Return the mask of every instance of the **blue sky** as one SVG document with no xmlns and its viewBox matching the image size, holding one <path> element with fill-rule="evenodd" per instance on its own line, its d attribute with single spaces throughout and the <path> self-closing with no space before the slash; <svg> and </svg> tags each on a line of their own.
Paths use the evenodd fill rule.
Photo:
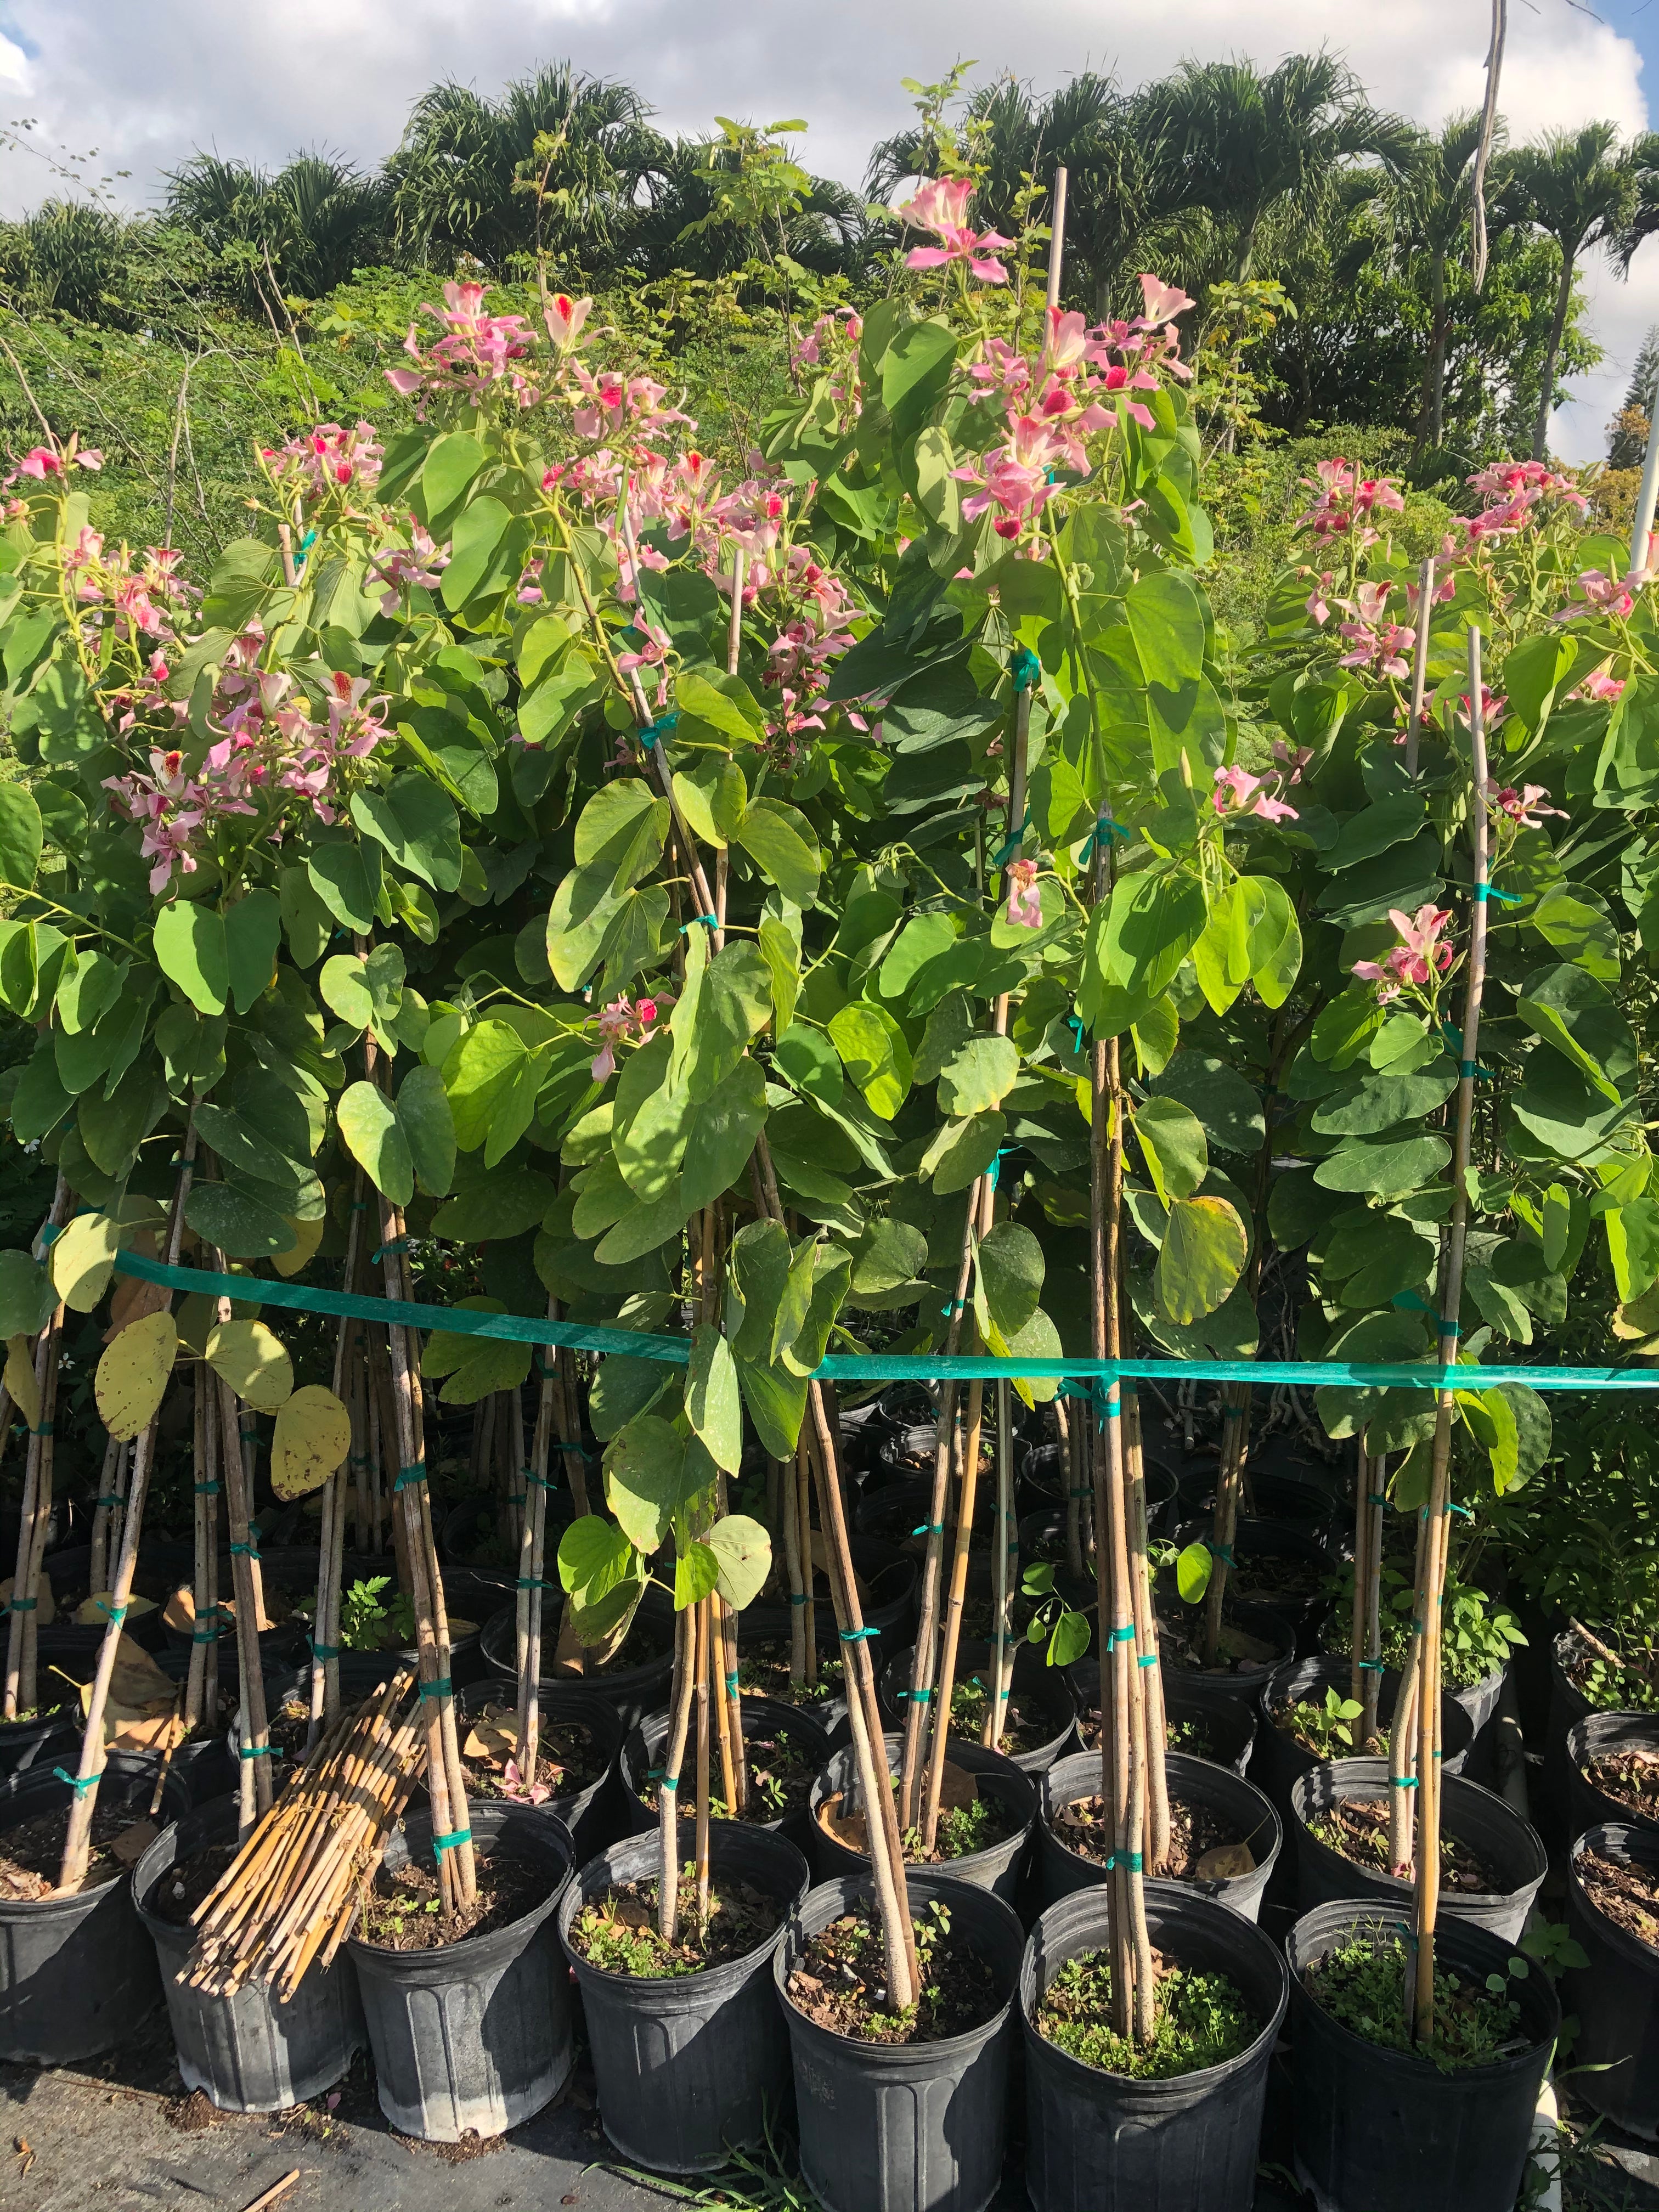
<svg viewBox="0 0 1659 2212">
<path fill-rule="evenodd" d="M 1359 8 L 1351 0 L 1184 0 L 1182 8 L 1105 10 L 1097 0 L 1049 0 L 1013 9 L 1001 0 L 285 0 L 280 9 L 225 5 L 225 0 L 146 0 L 141 8 L 100 0 L 9 0 L 0 7 L 0 124 L 29 116 L 40 150 L 96 151 L 90 173 L 131 173 L 119 188 L 134 205 L 154 198 L 161 173 L 201 146 L 274 162 L 297 148 L 323 143 L 372 164 L 395 143 L 411 100 L 433 80 L 451 76 L 489 89 L 541 61 L 562 58 L 641 85 L 669 131 L 705 130 L 714 114 L 811 118 L 805 151 L 813 167 L 856 182 L 871 142 L 908 119 L 901 78 L 940 76 L 957 56 L 975 56 L 988 73 L 1012 68 L 1045 89 L 1090 65 L 1137 82 L 1184 58 L 1247 53 L 1263 64 L 1325 44 L 1346 54 L 1377 101 L 1428 124 L 1480 102 L 1490 0 L 1399 0 Z M 1593 13 L 1566 0 L 1513 0 L 1501 103 L 1515 138 L 1606 115 L 1630 131 L 1646 127 L 1650 86 L 1659 86 L 1659 0 L 1607 0 Z M 1556 418 L 1556 450 L 1578 462 L 1595 457 L 1646 329 L 1659 319 L 1659 238 L 1643 247 L 1627 285 L 1601 268 L 1588 271 L 1595 329 L 1608 358 Z M 0 210 L 15 213 L 55 187 L 45 162 L 12 149 L 0 129 Z"/>
</svg>

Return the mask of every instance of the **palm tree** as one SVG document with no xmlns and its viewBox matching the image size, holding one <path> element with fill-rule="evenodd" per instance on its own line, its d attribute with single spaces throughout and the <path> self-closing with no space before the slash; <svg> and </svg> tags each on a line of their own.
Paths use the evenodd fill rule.
<svg viewBox="0 0 1659 2212">
<path fill-rule="evenodd" d="M 1511 158 L 1508 199 L 1515 215 L 1554 240 L 1561 257 L 1559 284 L 1533 435 L 1532 458 L 1545 459 L 1560 350 L 1579 258 L 1594 246 L 1605 242 L 1618 247 L 1638 220 L 1643 202 L 1642 175 L 1655 166 L 1656 141 L 1648 137 L 1621 147 L 1616 125 L 1602 121 L 1546 135 L 1541 143 L 1522 149 Z"/>
<path fill-rule="evenodd" d="M 715 174 L 739 173 L 739 155 L 724 143 L 680 139 L 665 148 L 642 183 L 629 250 L 630 259 L 653 278 L 665 278 L 678 270 L 707 279 L 735 274 L 755 256 L 758 241 L 753 228 L 734 221 L 714 221 L 719 190 Z M 817 275 L 856 274 L 866 263 L 868 225 L 861 198 L 836 181 L 810 174 L 795 206 L 781 214 L 780 232 L 764 243 Z"/>
<path fill-rule="evenodd" d="M 1316 55 L 1292 55 L 1265 75 L 1250 62 L 1184 63 L 1171 76 L 1146 89 L 1140 123 L 1176 173 L 1166 191 L 1172 203 L 1205 209 L 1233 230 L 1232 278 L 1238 283 L 1249 276 L 1261 225 L 1272 212 L 1322 191 L 1336 172 L 1367 157 L 1395 167 L 1406 157 L 1411 143 L 1409 125 L 1371 108 L 1356 76 L 1344 64 L 1323 51 Z"/>
<path fill-rule="evenodd" d="M 5 260 L 16 272 L 20 286 L 37 305 L 88 321 L 106 321 L 123 315 L 130 247 L 136 228 L 107 210 L 90 203 L 48 199 L 15 226 L 9 225 Z"/>
<path fill-rule="evenodd" d="M 588 267 L 613 256 L 631 232 L 641 184 L 657 171 L 669 149 L 646 122 L 651 110 L 634 88 L 614 81 L 579 75 L 561 63 L 513 82 L 493 100 L 452 81 L 433 86 L 415 103 L 398 147 L 385 165 L 398 240 L 407 250 L 434 261 L 450 262 L 464 252 L 497 270 L 514 253 L 554 253 Z"/>
<path fill-rule="evenodd" d="M 355 267 L 386 251 L 386 199 L 383 187 L 345 161 L 316 151 L 295 157 L 275 174 L 246 163 L 200 152 L 167 179 L 167 218 L 200 238 L 240 272 L 240 283 L 274 310 L 273 293 L 317 298 L 349 278 Z"/>
<path fill-rule="evenodd" d="M 1396 255 L 1407 270 L 1426 266 L 1430 331 L 1413 440 L 1413 458 L 1443 444 L 1446 366 L 1455 312 L 1448 288 L 1459 244 L 1470 218 L 1473 171 L 1482 122 L 1479 113 L 1461 113 L 1447 119 L 1437 131 L 1417 136 L 1387 197 Z M 1489 225 L 1494 231 L 1504 224 L 1504 205 L 1500 191 L 1489 210 Z M 1501 153 L 1503 139 L 1501 121 L 1493 142 Z"/>
</svg>

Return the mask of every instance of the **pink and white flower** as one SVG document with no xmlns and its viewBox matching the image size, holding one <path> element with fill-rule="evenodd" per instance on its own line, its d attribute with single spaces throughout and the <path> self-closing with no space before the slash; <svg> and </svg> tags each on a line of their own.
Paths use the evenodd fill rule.
<svg viewBox="0 0 1659 2212">
<path fill-rule="evenodd" d="M 1042 927 L 1042 918 L 1041 896 L 1037 884 L 1038 863 L 1031 859 L 1016 858 L 1009 862 L 1007 869 L 1008 890 L 1006 918 L 1010 925 L 1034 929 Z"/>
<path fill-rule="evenodd" d="M 1006 268 L 994 253 L 1012 245 L 1013 241 L 991 230 L 977 234 L 964 219 L 974 186 L 969 179 L 933 179 L 894 213 L 909 227 L 933 232 L 945 242 L 938 246 L 915 246 L 907 257 L 906 266 L 915 270 L 935 269 L 957 261 L 965 263 L 971 275 L 986 283 L 1000 284 L 1008 282 Z"/>
<path fill-rule="evenodd" d="M 1219 767 L 1214 772 L 1214 803 L 1218 815 L 1227 817 L 1249 814 L 1274 823 L 1298 818 L 1297 811 L 1277 796 L 1279 780 L 1277 776 L 1261 777 L 1252 775 L 1239 765 Z"/>
<path fill-rule="evenodd" d="M 1413 917 L 1398 909 L 1389 909 L 1389 918 L 1395 927 L 1399 941 L 1381 961 L 1366 960 L 1355 963 L 1352 972 L 1359 979 L 1376 982 L 1378 1003 L 1389 1003 L 1407 984 L 1422 988 L 1450 967 L 1455 957 L 1453 946 L 1444 941 L 1442 933 L 1454 918 L 1451 913 L 1425 902 Z"/>
</svg>

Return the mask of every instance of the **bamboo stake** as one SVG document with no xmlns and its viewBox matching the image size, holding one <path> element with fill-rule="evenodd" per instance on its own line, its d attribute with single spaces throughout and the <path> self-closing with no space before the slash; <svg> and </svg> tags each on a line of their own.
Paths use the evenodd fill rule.
<svg viewBox="0 0 1659 2212">
<path fill-rule="evenodd" d="M 1419 1711 L 1419 1844 L 1417 1861 L 1414 2040 L 1427 2043 L 1434 2033 L 1434 1937 L 1438 1906 L 1441 1777 L 1439 1736 L 1442 1643 L 1441 1622 L 1446 1559 L 1449 1458 L 1455 1391 L 1443 1387 L 1437 1394 L 1427 1515 L 1426 1571 L 1419 1582 L 1417 1617 L 1422 1625 L 1422 1680 Z M 1468 1172 L 1471 1154 L 1475 1070 L 1486 957 L 1488 863 L 1487 771 L 1480 629 L 1472 624 L 1468 635 L 1468 660 L 1473 894 L 1455 1140 L 1450 1171 L 1454 1195 L 1443 1273 L 1439 1322 L 1442 1359 L 1455 1358 L 1468 1206 Z"/>
<path fill-rule="evenodd" d="M 1425 700 L 1429 635 L 1435 582 L 1436 560 L 1431 554 L 1421 563 L 1410 701 L 1405 750 L 1405 769 L 1408 778 L 1415 778 L 1418 770 L 1419 732 Z"/>
<path fill-rule="evenodd" d="M 659 1784 L 659 1819 L 661 1844 L 658 1918 L 659 1930 L 665 1942 L 673 1941 L 677 1930 L 679 1868 L 678 1837 L 678 1788 L 683 1767 L 695 1687 L 696 1638 L 695 1622 L 689 1609 L 675 1613 L 675 1658 L 671 1723 L 664 1754 L 664 1771 Z"/>
<path fill-rule="evenodd" d="M 526 1787 L 533 1786 L 539 1754 L 539 1691 L 545 1558 L 546 1510 L 551 1439 L 556 1421 L 562 1431 L 568 1419 L 562 1372 L 543 1357 L 538 1361 L 539 1383 L 530 1458 L 523 1470 L 526 1500 L 521 1534 L 518 1601 L 518 1694 L 515 1741 L 520 1773 Z M 549 1299 L 549 1319 L 557 1319 L 557 1301 Z"/>
<path fill-rule="evenodd" d="M 221 1431 L 222 1481 L 227 1506 L 240 1683 L 240 1740 L 239 1749 L 244 1826 L 269 1808 L 272 1795 L 271 1758 L 258 1636 L 264 1614 L 262 1580 L 251 1510 L 257 1425 L 228 1382 L 216 1376 Z M 226 1255 L 217 1248 L 209 1247 L 212 1267 L 221 1274 L 228 1272 Z M 231 1319 L 231 1300 L 219 1299 L 216 1318 L 222 1325 Z"/>
<path fill-rule="evenodd" d="M 779 1462 L 782 1530 L 790 1601 L 790 1668 L 792 1682 L 801 1684 L 806 1680 L 806 1651 L 805 1613 L 808 1601 L 803 1585 L 802 1548 L 799 1537 L 798 1464 L 802 1455 L 798 1451 L 796 1458 L 787 1465 Z"/>
<path fill-rule="evenodd" d="M 125 1613 L 131 1595 L 143 1515 L 156 1434 L 154 1419 L 137 1439 L 108 1620 L 100 1644 L 89 1696 L 59 1878 L 60 1890 L 76 1888 L 87 1873 L 91 1824 L 97 1797 L 97 1783 L 103 1766 L 103 1724 Z M 197 1144 L 192 1104 L 180 1151 L 180 1166 L 164 1255 L 167 1266 L 177 1265 Z"/>
<path fill-rule="evenodd" d="M 476 1895 L 476 1869 L 465 1788 L 456 1732 L 447 1626 L 429 1512 L 423 1431 L 410 1333 L 400 1326 L 386 1326 L 398 1471 L 394 1487 L 394 1510 L 398 1505 L 416 1625 L 422 1713 L 427 1741 L 428 1778 L 440 1888 L 447 1911 L 452 1912 Z M 401 1210 L 380 1194 L 380 1247 L 374 1256 L 384 1264 L 385 1294 L 391 1301 L 412 1302 Z"/>
<path fill-rule="evenodd" d="M 38 1703 L 38 1599 L 51 1521 L 55 1449 L 53 1435 L 58 1383 L 64 1310 L 60 1304 L 41 1334 L 36 1354 L 36 1383 L 42 1404 L 39 1428 L 31 1432 L 31 1456 L 36 1458 L 36 1489 L 28 1536 L 22 1607 L 22 1650 L 19 1686 L 21 1710 L 33 1711 Z"/>
<path fill-rule="evenodd" d="M 122 1449 L 120 1441 L 112 1436 L 106 1437 L 91 1531 L 88 1587 L 94 1591 L 106 1588 L 110 1553 L 109 1528 L 111 1513 L 116 1503 L 113 1485 Z"/>
<path fill-rule="evenodd" d="M 814 1591 L 815 1571 L 811 1543 L 811 1471 L 807 1448 L 804 1436 L 798 1443 L 794 1468 L 796 1492 L 796 1526 L 804 1596 L 800 1610 L 804 1645 L 804 1680 L 811 1686 L 817 1680 L 817 1607 Z"/>
<path fill-rule="evenodd" d="M 34 1615 L 38 1606 L 37 1522 L 50 1516 L 47 1414 L 45 1403 L 47 1368 L 52 1368 L 55 1389 L 56 1342 L 62 1327 L 63 1306 L 58 1303 L 38 1334 L 33 1353 L 33 1376 L 41 1406 L 38 1425 L 30 1428 L 20 1511 L 19 1536 L 9 1613 L 3 1692 L 3 1715 L 8 1720 L 34 1705 Z M 64 1175 L 58 1174 L 46 1226 L 59 1231 L 69 1219 L 73 1197 Z M 40 1514 L 43 1463 L 48 1490 L 46 1516 Z M 19 1698 L 27 1675 L 30 1693 Z M 39 1548 L 44 1555 L 44 1537 Z"/>
<path fill-rule="evenodd" d="M 695 1843 L 696 1887 L 696 1910 L 700 1932 L 706 1931 L 709 1913 L 710 1887 L 709 1838 L 710 1736 L 710 1701 L 708 1676 L 710 1653 L 709 1600 L 705 1598 L 698 1601 L 694 1610 L 696 1647 L 695 1695 L 696 1725 L 696 1749 Z"/>
<path fill-rule="evenodd" d="M 340 1695 L 338 1659 L 348 1472 L 353 1462 L 349 1447 L 348 1461 L 324 1483 L 319 1534 L 319 1568 L 314 1612 L 307 1750 L 314 1747 L 324 1723 L 337 1717 Z M 358 1401 L 352 1369 L 363 1338 L 361 1322 L 343 1317 L 336 1334 L 331 1382 L 334 1395 L 347 1406 L 353 1447 L 360 1437 L 355 1412 Z M 362 1167 L 355 1170 L 343 1284 L 353 1294 L 360 1292 L 362 1231 L 367 1209 Z M 374 1045 L 371 1036 L 364 1043 L 366 1073 L 372 1076 Z"/>
<path fill-rule="evenodd" d="M 998 1541 L 996 1546 L 994 1638 L 982 1742 L 992 1748 L 1000 1745 L 1006 1723 L 1007 1704 L 1011 1694 L 1013 1651 L 1012 1618 L 1013 1585 L 1011 1577 L 1011 1557 L 1018 1564 L 1018 1538 L 1013 1510 L 1011 1390 L 1006 1381 L 997 1384 L 997 1432 L 996 1450 Z"/>
<path fill-rule="evenodd" d="M 216 1475 L 209 1475 L 209 1395 L 205 1363 L 198 1363 L 192 1385 L 192 1512 L 193 1541 L 191 1634 L 184 1711 L 185 1735 L 204 1722 L 216 1721 L 216 1712 L 205 1699 L 209 1638 L 216 1638 L 218 1629 L 216 1607 L 210 1613 L 207 1594 L 210 1565 L 216 1565 L 218 1486 Z"/>
<path fill-rule="evenodd" d="M 951 1723 L 951 1706 L 969 1568 L 980 1452 L 983 1384 L 977 1377 L 969 1382 L 951 1580 L 943 1617 L 938 1692 L 931 1714 L 931 1736 L 920 1826 L 924 1854 L 935 1849 L 940 1794 Z M 977 1332 L 970 1327 L 968 1340 L 970 1351 L 977 1346 Z"/>
<path fill-rule="evenodd" d="M 1146 1779 L 1145 1854 L 1147 1869 L 1157 1874 L 1167 1863 L 1170 1849 L 1171 1825 L 1166 1770 L 1167 1731 L 1159 1646 L 1147 1558 L 1148 1530 L 1139 1394 L 1132 1386 L 1124 1391 L 1123 1442 L 1128 1493 L 1128 1530 L 1132 1614 L 1135 1629 L 1137 1680 L 1142 1692 L 1140 1721 Z"/>
</svg>

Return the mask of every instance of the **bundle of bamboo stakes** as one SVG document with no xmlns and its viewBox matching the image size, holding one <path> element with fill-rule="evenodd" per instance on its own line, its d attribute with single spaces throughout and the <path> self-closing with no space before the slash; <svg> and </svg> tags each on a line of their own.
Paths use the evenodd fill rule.
<svg viewBox="0 0 1659 2212">
<path fill-rule="evenodd" d="M 199 1931 L 183 1978 L 211 1995 L 230 1996 L 251 1980 L 276 1986 L 280 2001 L 288 2002 L 314 1961 L 325 1969 L 348 1932 L 425 1757 L 424 1733 L 416 1709 L 405 1710 L 416 1676 L 405 1668 L 337 1723 L 252 1831 L 227 1872 L 192 1917 Z"/>
</svg>

